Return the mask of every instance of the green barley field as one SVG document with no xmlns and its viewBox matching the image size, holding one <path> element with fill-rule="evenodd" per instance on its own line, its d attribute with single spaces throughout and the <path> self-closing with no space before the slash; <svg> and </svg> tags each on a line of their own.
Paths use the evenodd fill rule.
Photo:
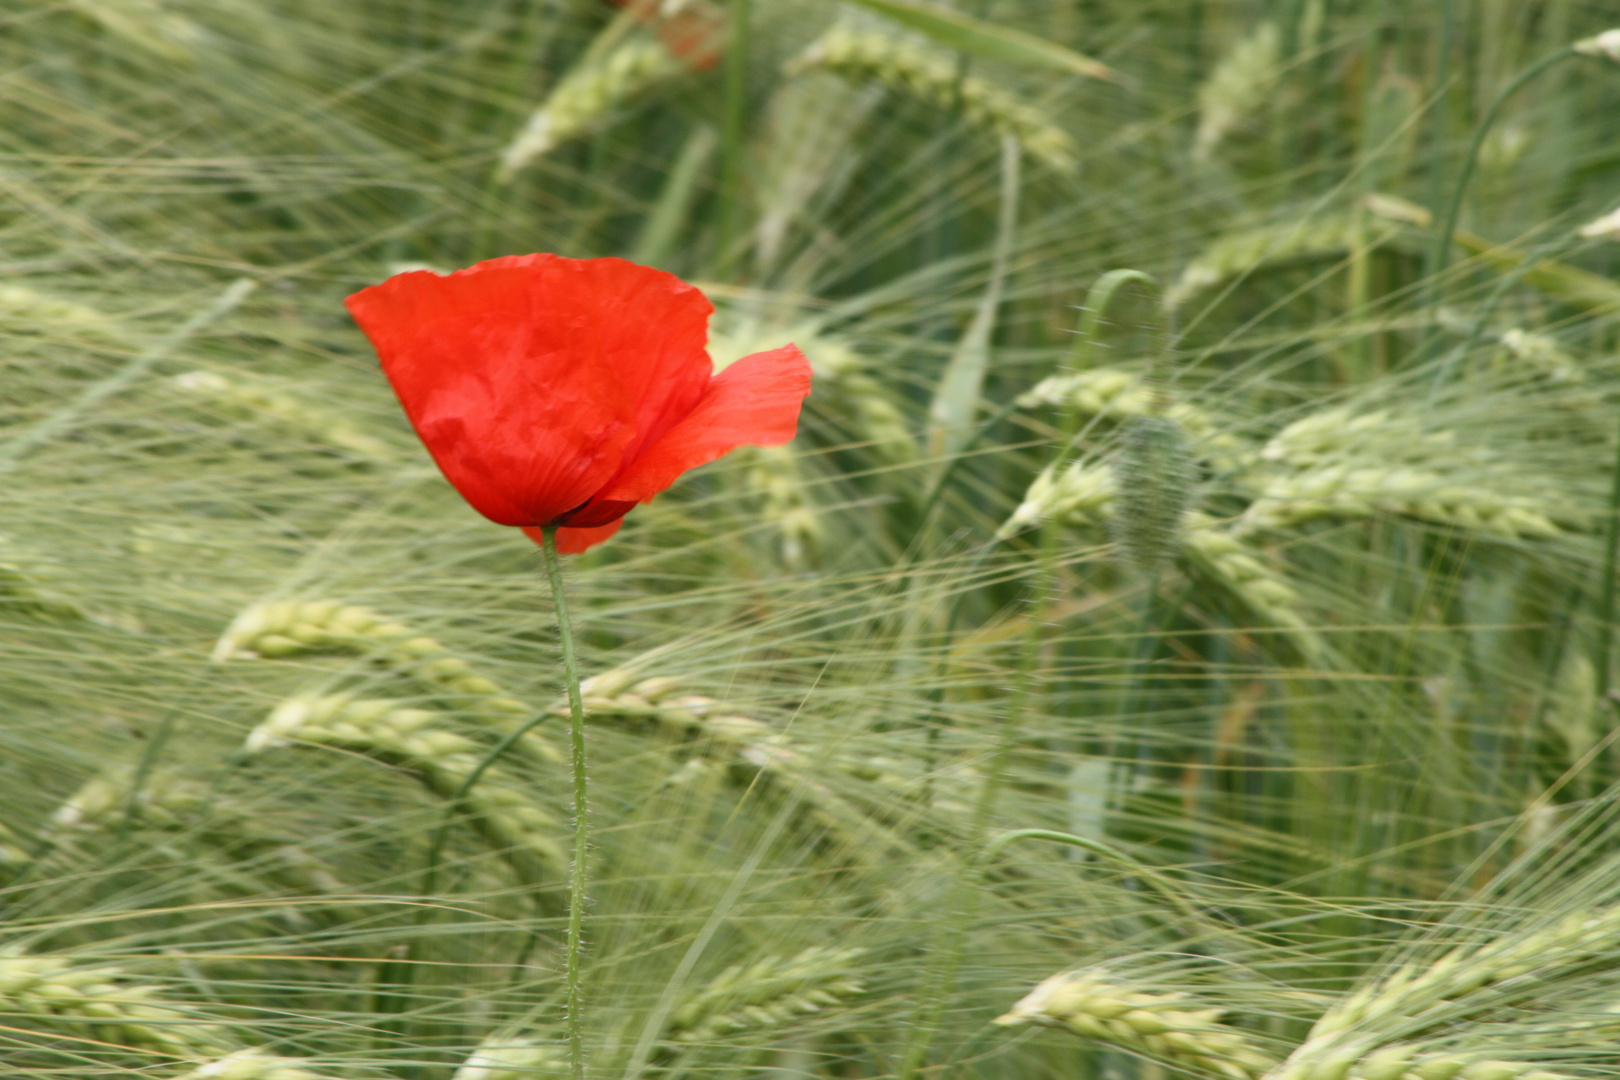
<svg viewBox="0 0 1620 1080">
<path fill-rule="evenodd" d="M 589 1080 L 1561 1080 L 1620 1076 L 1620 468 L 1620 7 L 1591 0 L 467 0 L 0 0 L 0 1076 L 44 1080 L 565 1080 L 577 1022 Z M 590 790 L 581 1011 L 563 1008 L 574 804 L 557 616 L 538 547 L 472 512 L 424 452 L 341 299 L 397 272 L 531 252 L 623 257 L 680 274 L 715 302 L 709 348 L 717 363 L 796 341 L 815 375 L 795 441 L 736 453 L 689 474 L 564 571 L 583 672 Z"/>
</svg>

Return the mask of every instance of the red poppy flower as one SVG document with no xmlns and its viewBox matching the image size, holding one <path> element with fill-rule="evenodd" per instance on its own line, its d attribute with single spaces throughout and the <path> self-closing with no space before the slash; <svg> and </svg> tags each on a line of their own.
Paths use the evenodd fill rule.
<svg viewBox="0 0 1620 1080">
<path fill-rule="evenodd" d="M 725 16 L 714 5 L 698 0 L 685 0 L 677 4 L 660 3 L 656 0 L 608 0 L 614 6 L 629 9 L 631 15 L 637 22 L 655 25 L 660 40 L 672 55 L 695 69 L 708 70 L 716 66 L 722 54 L 726 29 Z"/>
<path fill-rule="evenodd" d="M 712 305 L 699 290 L 662 271 L 611 258 L 578 260 L 537 253 L 493 259 L 444 276 L 428 271 L 407 272 L 347 297 L 346 306 L 369 338 L 412 424 L 447 479 L 484 517 L 537 535 L 540 527 L 558 526 L 558 550 L 576 554 L 614 534 L 631 508 L 669 487 L 681 474 L 743 445 L 775 445 L 792 439 L 810 382 L 809 363 L 793 344 L 738 360 L 716 376 L 705 346 Z"/>
</svg>

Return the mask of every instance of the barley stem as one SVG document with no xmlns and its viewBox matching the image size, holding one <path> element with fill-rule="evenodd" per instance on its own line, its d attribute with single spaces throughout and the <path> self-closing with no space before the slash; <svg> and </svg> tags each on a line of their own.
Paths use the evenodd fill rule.
<svg viewBox="0 0 1620 1080">
<path fill-rule="evenodd" d="M 1015 400 L 1004 405 L 984 421 L 968 438 L 956 452 L 946 458 L 937 476 L 922 499 L 917 517 L 920 523 L 911 546 L 920 554 L 922 550 L 918 545 L 932 521 L 932 517 L 950 481 L 961 463 L 969 459 L 969 453 L 1004 420 L 1020 408 L 1019 403 Z"/>
<path fill-rule="evenodd" d="M 719 235 L 719 265 L 722 278 L 728 275 L 739 255 L 742 202 L 742 177 L 743 131 L 746 109 L 750 0 L 731 0 L 729 38 L 726 55 L 724 112 L 722 118 L 721 142 L 722 148 Z"/>
<path fill-rule="evenodd" d="M 473 788 L 488 770 L 516 743 L 531 730 L 549 718 L 548 714 L 541 712 L 507 734 L 487 752 L 451 795 L 432 838 L 424 869 L 422 895 L 431 896 L 435 891 L 438 871 L 442 862 L 443 848 L 448 838 L 450 827 L 458 814 L 462 811 Z"/>
<path fill-rule="evenodd" d="M 1186 598 L 1178 602 L 1176 608 L 1166 612 L 1162 625 L 1155 617 L 1162 571 L 1156 567 L 1148 572 L 1148 580 L 1143 598 L 1135 652 L 1122 666 L 1123 677 L 1116 704 L 1114 733 L 1104 750 L 1111 764 L 1106 803 L 1109 808 L 1123 811 L 1126 798 L 1132 788 L 1138 762 L 1144 753 L 1141 733 L 1128 761 L 1124 756 L 1131 737 L 1126 733 L 1142 725 L 1139 717 L 1134 724 L 1132 716 L 1140 692 L 1144 689 L 1163 631 Z"/>
<path fill-rule="evenodd" d="M 419 892 L 425 899 L 435 895 L 444 849 L 453 823 L 466 808 L 472 789 L 489 769 L 521 738 L 550 716 L 542 711 L 510 732 L 488 751 L 448 798 L 439 822 L 430 840 Z M 380 1011 L 405 1010 L 406 995 L 414 979 L 420 951 L 425 935 L 419 932 L 409 945 L 404 963 L 390 963 L 384 967 L 378 986 L 389 988 L 386 996 L 379 994 Z M 414 923 L 420 932 L 438 911 L 437 907 L 425 902 L 417 911 Z"/>
<path fill-rule="evenodd" d="M 1524 259 L 1518 266 L 1505 270 L 1480 307 L 1472 327 L 1460 346 L 1448 352 L 1445 360 L 1438 365 L 1428 395 L 1429 407 L 1433 407 L 1442 388 L 1449 382 L 1456 367 L 1473 349 L 1483 334 L 1498 304 L 1532 269 L 1568 244 L 1567 238 L 1558 235 L 1551 241 L 1528 251 Z"/>
<path fill-rule="evenodd" d="M 1598 638 L 1595 660 L 1595 685 L 1599 701 L 1613 706 L 1610 696 L 1610 655 L 1613 641 L 1617 559 L 1620 554 L 1620 458 L 1616 459 L 1608 504 L 1604 555 L 1600 585 Z"/>
<path fill-rule="evenodd" d="M 1162 298 L 1163 292 L 1156 279 L 1143 272 L 1127 268 L 1119 268 L 1104 273 L 1088 290 L 1072 349 L 1058 375 L 1072 376 L 1098 368 L 1099 338 L 1106 314 L 1113 298 L 1122 286 L 1134 283 L 1151 288 Z M 1051 471 L 1056 477 L 1070 462 L 1082 424 L 1081 410 L 1076 402 L 1070 401 L 1061 410 L 1057 453 L 1051 466 Z M 1051 567 L 1047 565 L 1048 581 L 1052 580 Z"/>
<path fill-rule="evenodd" d="M 542 529 L 542 545 L 547 572 L 554 598 L 570 708 L 575 810 L 575 849 L 570 871 L 569 912 L 566 964 L 566 1009 L 570 1064 L 573 1080 L 583 1080 L 584 1074 L 580 994 L 580 955 L 585 873 L 588 848 L 588 818 L 584 728 L 584 711 L 571 627 L 555 540 L 555 526 Z"/>
<path fill-rule="evenodd" d="M 986 840 L 997 801 L 1028 709 L 1039 663 L 1045 612 L 1053 584 L 1044 561 L 1037 561 L 1029 588 L 1029 618 L 997 745 L 979 793 L 971 820 L 969 864 L 957 880 L 953 913 L 940 938 L 941 960 L 925 998 L 915 1014 L 911 1039 L 897 1072 L 897 1080 L 912 1080 L 920 1071 L 950 1003 L 967 946 L 967 939 L 980 907 L 988 864 Z"/>
<path fill-rule="evenodd" d="M 1460 213 L 1461 203 L 1484 141 L 1503 106 L 1523 86 L 1568 57 L 1582 55 L 1572 46 L 1566 46 L 1527 68 L 1504 88 L 1491 103 L 1475 128 L 1434 240 L 1434 246 L 1429 257 L 1423 307 L 1432 312 L 1442 302 L 1444 294 L 1441 281 L 1449 262 L 1450 249 Z M 1431 348 L 1437 331 L 1437 325 L 1431 324 L 1428 334 Z M 1424 348 L 1423 355 L 1431 350 Z"/>
<path fill-rule="evenodd" d="M 124 804 L 122 819 L 118 828 L 117 837 L 120 842 L 127 838 L 130 830 L 140 813 L 140 797 L 147 780 L 166 745 L 176 724 L 178 715 L 177 710 L 172 709 L 167 712 L 153 736 L 148 742 L 136 769 L 129 792 Z"/>
</svg>

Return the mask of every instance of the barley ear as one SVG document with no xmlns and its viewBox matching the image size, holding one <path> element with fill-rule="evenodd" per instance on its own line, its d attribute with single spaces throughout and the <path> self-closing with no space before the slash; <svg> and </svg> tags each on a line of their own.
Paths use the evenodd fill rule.
<svg viewBox="0 0 1620 1080">
<path fill-rule="evenodd" d="M 1122 444 L 1114 463 L 1114 534 L 1127 558 L 1139 568 L 1151 573 L 1179 543 L 1183 518 L 1193 503 L 1196 470 L 1181 425 L 1167 416 L 1148 415 L 1134 418 L 1125 427 Z"/>
<path fill-rule="evenodd" d="M 1288 581 L 1286 566 L 1246 539 L 1202 512 L 1192 511 L 1188 515 L 1179 553 L 1188 570 L 1231 597 L 1250 616 L 1281 632 L 1284 642 L 1307 663 L 1318 664 L 1326 654 L 1326 644 L 1310 624 L 1298 592 Z"/>
<path fill-rule="evenodd" d="M 997 532 L 997 539 L 1004 539 L 1049 520 L 1068 525 L 1096 524 L 1110 519 L 1116 494 L 1117 477 L 1114 471 L 1100 465 L 1076 462 L 1054 474 L 1050 467 L 1041 473 L 1029 487 L 1018 507 Z"/>
<path fill-rule="evenodd" d="M 567 140 L 586 133 L 603 123 L 618 105 L 687 70 L 660 42 L 650 39 L 633 39 L 622 42 L 603 55 L 589 55 L 563 76 L 544 103 L 531 116 L 519 135 L 502 151 L 498 178 L 509 182 L 518 171 Z"/>
<path fill-rule="evenodd" d="M 22 840 L 15 832 L 3 823 L 0 823 L 0 870 L 12 867 L 19 867 L 31 861 L 32 857 L 23 845 Z"/>
<path fill-rule="evenodd" d="M 782 336 L 797 341 L 811 362 L 818 385 L 832 391 L 833 399 L 817 407 L 849 426 L 855 436 L 868 444 L 888 464 L 912 464 L 920 453 L 912 428 L 894 395 L 866 370 L 865 362 L 849 345 L 839 339 L 821 336 L 813 331 L 807 334 L 788 333 Z"/>
<path fill-rule="evenodd" d="M 27 1020 L 48 1027 L 182 1059 L 211 1058 L 230 1050 L 230 1041 L 222 1026 L 197 1019 L 183 1008 L 161 1001 L 153 987 L 139 984 L 118 968 L 100 965 L 79 967 L 63 957 L 30 955 L 0 949 L 0 1013 L 7 1014 L 9 1024 Z"/>
<path fill-rule="evenodd" d="M 683 755 L 698 753 L 712 759 L 743 784 L 781 795 L 791 795 L 804 801 L 806 821 L 818 829 L 845 837 L 850 850 L 860 850 L 860 844 L 894 848 L 897 840 L 868 808 L 855 806 L 815 778 L 808 767 L 814 755 L 759 719 L 723 711 L 719 702 L 700 694 L 682 693 L 677 679 L 661 676 L 638 679 L 629 670 L 615 669 L 582 680 L 581 691 L 588 717 L 594 722 L 639 725 L 656 724 L 672 735 L 685 736 L 676 753 Z M 666 784 L 688 781 L 705 767 L 690 768 L 696 757 L 689 759 L 674 778 L 666 778 Z M 864 778 L 865 769 L 856 765 L 840 770 L 851 777 Z M 553 715 L 565 715 L 569 706 L 561 699 L 552 705 Z"/>
<path fill-rule="evenodd" d="M 247 1049 L 234 1052 L 212 1061 L 206 1062 L 174 1079 L 177 1080 L 331 1080 L 330 1076 L 311 1071 L 303 1066 L 307 1063 L 298 1060 L 276 1056 L 257 1049 Z"/>
<path fill-rule="evenodd" d="M 1050 976 L 994 1022 L 1002 1026 L 1033 1023 L 1065 1029 L 1082 1036 L 1226 1080 L 1256 1080 L 1275 1067 L 1275 1059 L 1252 1044 L 1240 1030 L 1222 1023 L 1223 1010 L 1196 1002 L 1183 992 L 1153 993 L 1125 984 L 1105 968 L 1089 968 Z"/>
<path fill-rule="evenodd" d="M 1278 74 L 1281 57 L 1281 41 L 1277 25 L 1270 21 L 1261 23 L 1251 35 L 1238 41 L 1216 65 L 1198 91 L 1200 118 L 1193 150 L 1194 160 L 1207 161 L 1222 141 L 1242 123 L 1265 106 Z"/>
<path fill-rule="evenodd" d="M 804 477 L 798 455 L 790 446 L 754 447 L 751 452 L 752 464 L 745 474 L 746 485 L 763 503 L 763 519 L 772 526 L 777 536 L 782 564 L 790 568 L 800 567 L 818 552 L 825 537 L 826 531 Z"/>
<path fill-rule="evenodd" d="M 1143 375 L 1118 368 L 1101 367 L 1049 376 L 1015 401 L 1020 408 L 1050 407 L 1068 412 L 1075 420 L 1095 418 L 1123 422 L 1160 411 L 1159 391 Z M 1218 472 L 1234 471 L 1249 452 L 1244 441 L 1230 433 L 1231 422 L 1189 403 L 1177 401 L 1162 411 L 1181 425 L 1195 457 L 1207 461 Z"/>
<path fill-rule="evenodd" d="M 1586 56 L 1608 60 L 1615 63 L 1620 63 L 1620 29 L 1608 29 L 1596 35 L 1576 42 L 1572 47 L 1576 52 Z"/>
<path fill-rule="evenodd" d="M 280 703 L 267 719 L 250 733 L 243 748 L 250 755 L 297 743 L 338 748 L 359 753 L 389 765 L 408 769 L 425 788 L 441 799 L 454 798 L 484 757 L 482 746 L 446 728 L 442 715 L 386 699 L 358 699 L 345 695 L 298 696 Z M 552 878 L 568 862 L 554 836 L 558 832 L 556 820 L 529 795 L 526 785 L 512 781 L 499 768 L 489 768 L 479 784 L 461 798 L 471 824 L 524 881 Z"/>
<path fill-rule="evenodd" d="M 1023 151 L 1059 173 L 1073 173 L 1078 167 L 1078 149 L 1072 137 L 1039 109 L 979 75 L 962 76 L 950 54 L 912 38 L 881 31 L 841 26 L 831 29 L 786 67 L 790 76 L 813 70 L 826 70 L 850 79 L 874 80 L 889 88 L 941 109 L 960 111 L 972 124 L 1015 139 Z"/>
<path fill-rule="evenodd" d="M 1322 1015 L 1305 1040 L 1280 1068 L 1275 1080 L 1354 1076 L 1355 1063 L 1378 1046 L 1380 1031 L 1397 1022 L 1408 1035 L 1457 1027 L 1471 1017 L 1531 999 L 1548 982 L 1589 966 L 1620 942 L 1620 907 L 1591 912 L 1575 911 L 1558 922 L 1524 929 L 1479 944 L 1464 943 L 1421 965 L 1408 964 L 1354 992 Z M 1413 1057 L 1412 1065 L 1399 1074 L 1400 1080 L 1452 1080 L 1473 1067 L 1478 1080 L 1523 1078 L 1538 1068 L 1450 1052 Z M 1385 1048 L 1386 1059 L 1400 1056 Z M 1478 993 L 1489 986 L 1493 993 Z M 1534 971 L 1536 979 L 1523 978 Z"/>
<path fill-rule="evenodd" d="M 46 335 L 57 338 L 90 338 L 104 340 L 117 340 L 119 330 L 115 319 L 98 309 L 21 285 L 0 285 L 0 324 L 7 332 Z"/>
<path fill-rule="evenodd" d="M 773 1028 L 839 1005 L 862 992 L 863 983 L 851 972 L 862 950 L 810 947 L 792 957 L 766 956 L 750 963 L 731 966 L 702 987 L 672 1013 L 665 1034 L 666 1041 L 679 1044 L 706 1042 L 738 1032 Z"/>
<path fill-rule="evenodd" d="M 504 734 L 533 714 L 528 706 L 476 671 L 466 661 L 452 655 L 441 642 L 363 608 L 327 600 L 270 602 L 253 605 L 241 612 L 216 644 L 212 654 L 215 663 L 244 658 L 280 659 L 294 656 L 328 654 L 368 656 L 427 685 L 459 709 Z M 536 733 L 528 732 L 520 746 L 521 750 L 551 763 L 561 762 L 561 754 Z"/>
<path fill-rule="evenodd" d="M 486 1038 L 456 1071 L 450 1080 L 533 1080 L 550 1075 L 564 1076 L 568 1069 L 568 1061 L 554 1049 L 534 1039 L 515 1035 L 496 1034 Z"/>
</svg>

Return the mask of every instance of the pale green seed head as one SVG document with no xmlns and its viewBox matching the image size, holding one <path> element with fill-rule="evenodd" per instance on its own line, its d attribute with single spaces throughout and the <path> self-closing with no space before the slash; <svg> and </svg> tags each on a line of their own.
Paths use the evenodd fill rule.
<svg viewBox="0 0 1620 1080">
<path fill-rule="evenodd" d="M 1196 471 L 1179 423 L 1164 417 L 1146 416 L 1133 419 L 1126 429 L 1123 444 L 1114 462 L 1114 528 L 1116 537 L 1128 559 L 1145 572 L 1155 569 L 1179 544 L 1184 515 L 1192 508 Z"/>
</svg>

